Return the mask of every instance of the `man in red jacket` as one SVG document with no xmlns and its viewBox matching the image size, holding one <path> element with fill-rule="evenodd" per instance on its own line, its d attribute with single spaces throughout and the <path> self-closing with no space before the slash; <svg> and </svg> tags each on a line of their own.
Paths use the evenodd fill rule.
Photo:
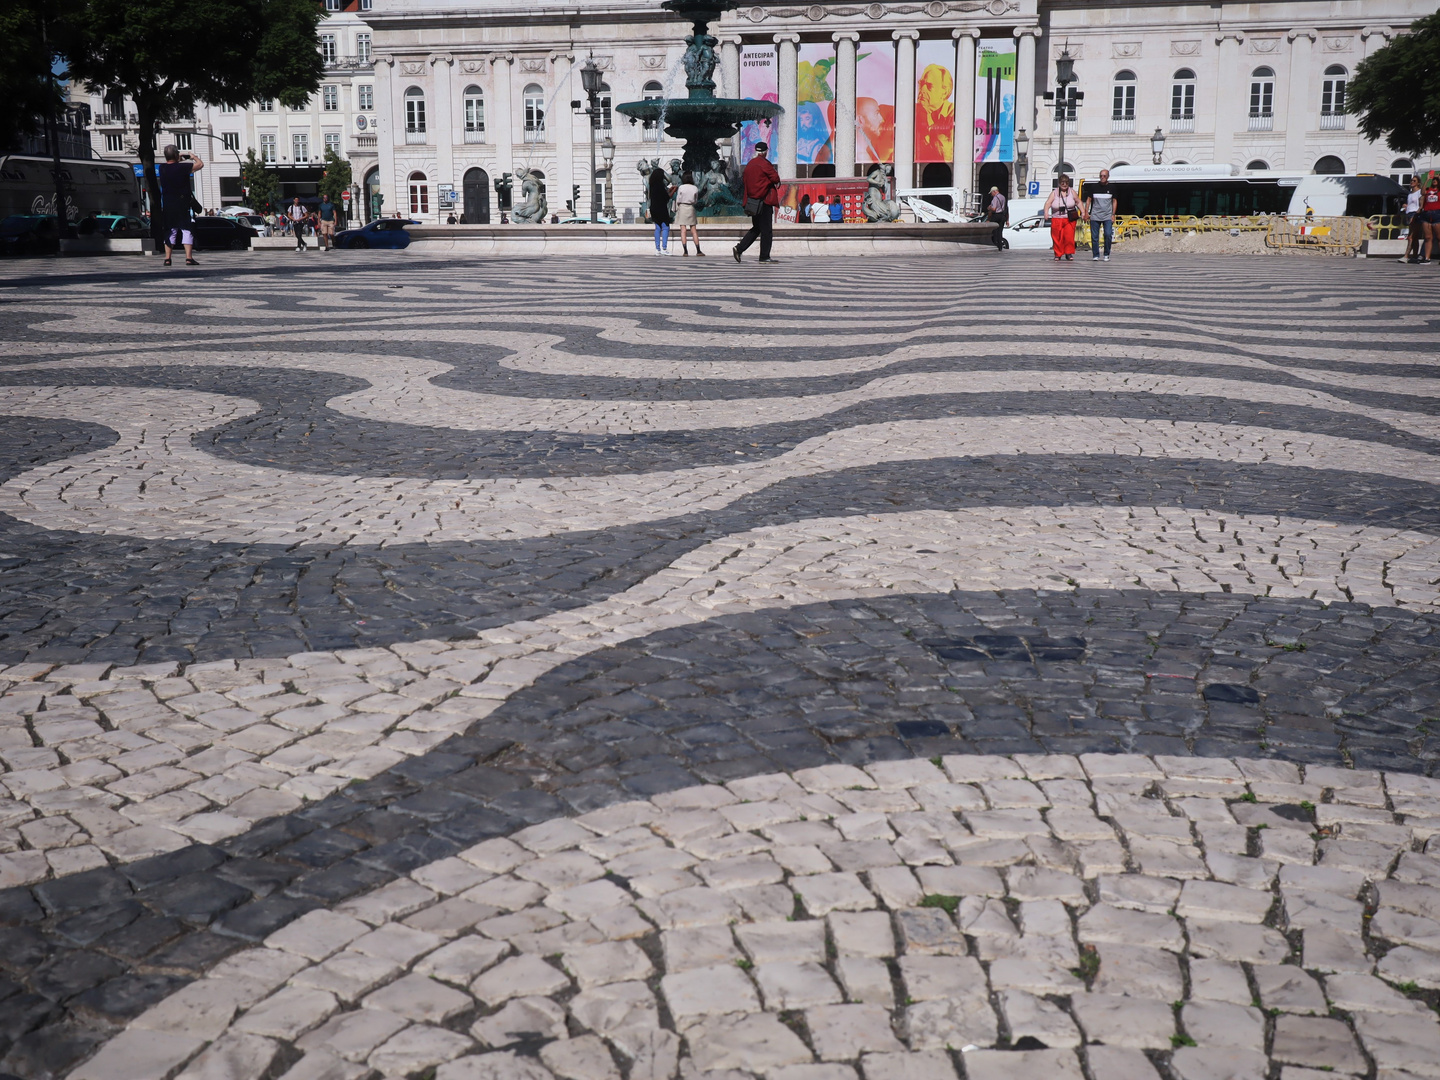
<svg viewBox="0 0 1440 1080">
<path fill-rule="evenodd" d="M 759 206 L 755 213 L 750 214 L 752 226 L 742 239 L 732 250 L 735 260 L 740 263 L 742 253 L 758 238 L 760 242 L 760 263 L 773 263 L 779 261 L 771 258 L 774 208 L 778 205 L 781 179 L 776 169 L 767 159 L 768 145 L 762 142 L 755 146 L 755 155 L 746 166 L 743 173 L 743 194 L 748 210 Z"/>
</svg>

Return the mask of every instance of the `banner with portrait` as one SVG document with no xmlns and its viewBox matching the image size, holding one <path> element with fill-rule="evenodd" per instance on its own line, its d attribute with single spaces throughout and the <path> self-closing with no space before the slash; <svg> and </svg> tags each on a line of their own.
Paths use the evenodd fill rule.
<svg viewBox="0 0 1440 1080">
<path fill-rule="evenodd" d="M 956 131 L 954 66 L 956 51 L 954 41 L 926 39 L 918 42 L 916 50 L 915 127 L 915 161 L 922 164 L 933 163 L 951 164 L 955 159 L 955 141 Z"/>
<path fill-rule="evenodd" d="M 818 165 L 834 163 L 833 136 L 836 104 L 834 86 L 835 51 L 833 43 L 809 43 L 800 45 L 798 49 L 796 130 L 797 142 L 796 164 Z"/>
<path fill-rule="evenodd" d="M 977 44 L 974 132 L 974 163 L 1014 162 L 1014 138 L 1016 107 L 1016 44 L 1013 38 L 981 38 Z"/>
<path fill-rule="evenodd" d="M 744 45 L 740 51 L 739 97 L 778 103 L 778 73 L 776 47 L 772 45 Z M 771 127 L 761 122 L 747 121 L 740 126 L 740 161 L 742 165 L 753 158 L 755 145 L 760 142 L 773 143 Z"/>
<path fill-rule="evenodd" d="M 894 162 L 896 93 L 895 82 L 895 42 L 859 42 L 856 68 L 855 157 L 860 164 L 889 163 Z M 848 172 L 843 166 L 851 163 L 841 163 L 840 173 Z"/>
</svg>

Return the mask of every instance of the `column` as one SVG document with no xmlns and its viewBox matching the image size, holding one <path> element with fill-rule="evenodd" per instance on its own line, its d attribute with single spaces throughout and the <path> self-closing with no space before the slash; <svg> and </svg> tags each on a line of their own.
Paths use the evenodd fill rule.
<svg viewBox="0 0 1440 1080">
<path fill-rule="evenodd" d="M 1311 101 L 1310 81 L 1313 47 L 1318 34 L 1314 28 L 1299 28 L 1290 31 L 1287 37 L 1291 44 L 1290 67 L 1284 114 L 1285 130 L 1285 157 L 1283 168 L 1288 171 L 1302 171 L 1308 168 L 1306 149 L 1307 135 L 1312 126 L 1310 115 L 1315 103 Z"/>
<path fill-rule="evenodd" d="M 1016 128 L 1025 128 L 1033 135 L 1036 129 L 1036 41 L 1041 29 L 1032 26 L 1015 28 L 1014 35 L 1017 40 L 1016 101 Z"/>
<path fill-rule="evenodd" d="M 514 59 L 512 54 L 498 54 L 490 58 L 493 72 L 493 103 L 487 111 L 487 125 L 496 150 L 496 174 L 492 179 L 497 180 L 507 173 L 514 174 L 513 149 L 514 123 L 511 76 Z"/>
<path fill-rule="evenodd" d="M 377 56 L 374 63 L 375 83 L 375 130 L 378 159 L 377 188 L 383 196 L 381 216 L 400 210 L 399 195 L 400 187 L 397 182 L 395 149 L 397 140 L 403 132 L 403 124 L 396 124 L 393 85 L 394 58 L 386 56 Z M 372 210 L 366 206 L 362 220 L 368 220 Z"/>
<path fill-rule="evenodd" d="M 834 160 L 837 178 L 853 177 L 855 173 L 856 153 L 856 44 L 860 34 L 853 32 L 833 32 L 832 39 L 836 44 L 836 129 L 834 135 Z M 903 95 L 896 93 L 897 112 Z"/>
<path fill-rule="evenodd" d="M 549 202 L 552 213 L 559 213 L 572 198 L 576 175 L 575 156 L 575 137 L 576 115 L 571 111 L 570 100 L 582 100 L 582 107 L 589 107 L 579 77 L 573 74 L 573 54 L 554 53 L 550 57 L 556 86 L 561 88 L 551 106 L 556 116 L 546 117 L 556 145 L 557 170 L 549 190 Z M 573 208 L 573 213 L 578 216 L 587 211 L 591 201 L 590 197 L 582 197 Z M 589 129 L 585 128 L 586 173 L 588 182 L 588 147 Z"/>
<path fill-rule="evenodd" d="M 453 154 L 454 132 L 453 81 L 452 75 L 454 60 L 451 55 L 439 54 L 430 58 L 433 75 L 435 110 L 433 127 L 436 150 L 436 207 L 439 220 L 443 221 L 446 214 L 440 213 L 438 192 L 440 183 L 455 184 Z"/>
<path fill-rule="evenodd" d="M 965 191 L 974 189 L 974 145 L 973 130 L 975 87 L 976 42 L 981 34 L 977 28 L 953 29 L 952 36 L 956 39 L 955 90 L 955 116 L 956 120 L 953 171 L 953 185 Z M 1017 80 L 1017 99 L 1019 94 Z"/>
<path fill-rule="evenodd" d="M 1357 143 L 1359 155 L 1355 168 L 1356 172 L 1373 171 L 1386 175 L 1390 174 L 1390 163 L 1399 154 L 1393 154 L 1390 147 L 1383 141 L 1378 143 L 1368 141 L 1364 134 L 1357 131 Z M 1366 26 L 1360 31 L 1362 59 L 1368 58 L 1371 54 L 1389 43 L 1394 33 L 1389 26 Z M 1367 158 L 1370 165 L 1364 164 Z"/>
<path fill-rule="evenodd" d="M 1244 39 L 1243 32 L 1227 31 L 1216 35 L 1215 41 L 1219 48 L 1215 113 L 1213 118 L 1214 128 L 1212 160 L 1217 165 L 1231 165 L 1234 152 L 1234 135 L 1242 112 L 1240 94 L 1248 90 L 1248 81 L 1242 77 L 1240 47 Z"/>
<path fill-rule="evenodd" d="M 796 176 L 797 140 L 798 50 L 799 36 L 794 34 L 778 34 L 773 37 L 777 47 L 778 84 L 779 102 L 783 111 L 772 126 L 771 135 L 772 148 L 771 159 L 781 176 L 788 179 Z"/>
<path fill-rule="evenodd" d="M 899 30 L 891 33 L 896 42 L 896 67 L 897 105 L 895 119 L 896 138 L 894 171 L 896 189 L 915 187 L 914 135 L 915 113 L 914 106 L 916 41 L 919 35 L 917 30 Z"/>
<path fill-rule="evenodd" d="M 721 52 L 720 59 L 721 84 L 716 96 L 733 99 L 739 98 L 740 60 L 740 48 L 743 41 L 738 35 L 720 37 Z M 731 159 L 737 161 L 740 150 L 740 137 L 738 133 L 731 139 Z"/>
</svg>

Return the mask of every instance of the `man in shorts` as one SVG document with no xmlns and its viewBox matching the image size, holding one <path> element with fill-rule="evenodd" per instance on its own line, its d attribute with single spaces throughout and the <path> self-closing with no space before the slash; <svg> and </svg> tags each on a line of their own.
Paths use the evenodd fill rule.
<svg viewBox="0 0 1440 1080">
<path fill-rule="evenodd" d="M 193 258 L 194 234 L 191 226 L 193 193 L 191 177 L 205 165 L 194 153 L 181 154 L 174 144 L 164 147 L 164 163 L 156 168 L 161 195 L 162 227 L 164 231 L 165 267 L 172 264 L 173 247 L 183 245 L 186 257 L 186 265 L 199 265 Z"/>
<path fill-rule="evenodd" d="M 319 235 L 321 242 L 322 250 L 329 250 L 333 243 L 333 239 L 335 232 L 335 207 L 327 195 L 322 195 L 319 207 Z"/>
</svg>

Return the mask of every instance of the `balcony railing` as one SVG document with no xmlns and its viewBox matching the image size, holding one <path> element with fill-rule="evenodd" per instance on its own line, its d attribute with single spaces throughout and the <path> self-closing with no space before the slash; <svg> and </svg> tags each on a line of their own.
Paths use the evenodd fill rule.
<svg viewBox="0 0 1440 1080">
<path fill-rule="evenodd" d="M 1195 118 L 1193 114 L 1187 115 L 1178 115 L 1172 114 L 1169 123 L 1169 130 L 1173 133 L 1183 133 L 1194 132 L 1195 128 Z"/>
<path fill-rule="evenodd" d="M 373 134 L 358 134 L 353 136 L 354 142 L 354 146 L 357 151 L 374 151 L 378 149 L 378 137 Z"/>
<path fill-rule="evenodd" d="M 534 144 L 542 144 L 547 141 L 545 128 L 543 124 L 540 125 L 526 125 L 524 131 L 524 142 Z"/>
<path fill-rule="evenodd" d="M 1319 118 L 1319 126 L 1321 130 L 1341 130 L 1345 129 L 1345 113 L 1322 113 Z"/>
<path fill-rule="evenodd" d="M 427 132 L 424 130 L 406 130 L 406 145 L 426 145 L 428 141 Z"/>
<path fill-rule="evenodd" d="M 1111 125 L 1112 134 L 1133 134 L 1135 130 L 1135 119 L 1133 116 L 1127 117 L 1118 117 L 1112 116 Z"/>
<path fill-rule="evenodd" d="M 467 129 L 464 132 L 464 142 L 467 144 L 481 144 L 485 142 L 485 133 L 483 129 Z"/>
<path fill-rule="evenodd" d="M 1248 119 L 1248 130 L 1253 131 L 1269 131 L 1273 130 L 1274 122 L 1274 118 L 1272 113 L 1251 113 Z"/>
<path fill-rule="evenodd" d="M 373 57 L 363 57 L 355 55 L 325 60 L 323 65 L 327 71 L 342 72 L 368 71 L 373 69 Z"/>
</svg>

